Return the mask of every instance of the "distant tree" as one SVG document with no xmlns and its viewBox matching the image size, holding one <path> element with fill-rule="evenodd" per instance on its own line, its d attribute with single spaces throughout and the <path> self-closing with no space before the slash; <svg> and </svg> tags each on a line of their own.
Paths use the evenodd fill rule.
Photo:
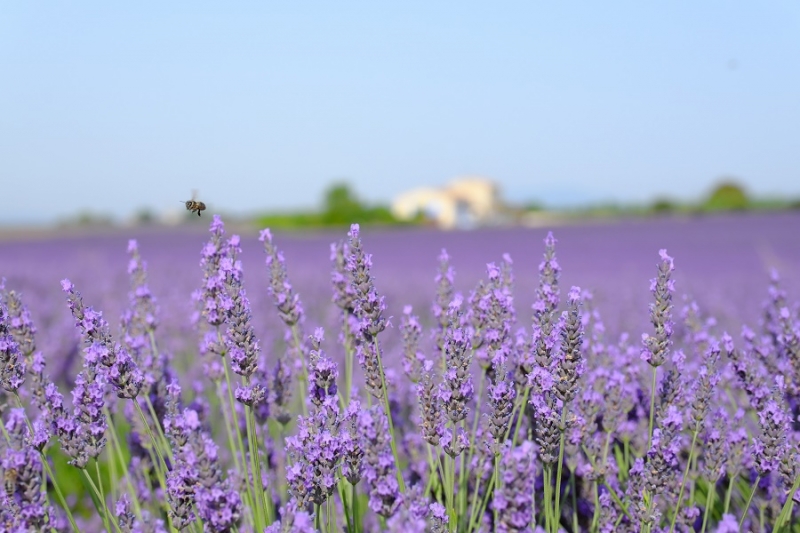
<svg viewBox="0 0 800 533">
<path fill-rule="evenodd" d="M 655 200 L 651 206 L 651 210 L 656 213 L 665 213 L 674 212 L 677 206 L 674 201 L 668 198 L 661 197 Z"/>
<path fill-rule="evenodd" d="M 706 210 L 742 210 L 747 208 L 750 202 L 743 187 L 733 180 L 724 180 L 715 187 L 705 202 L 703 206 Z"/>
<path fill-rule="evenodd" d="M 346 226 L 352 223 L 358 223 L 364 225 L 374 224 L 393 225 L 407 223 L 397 220 L 386 205 L 367 205 L 360 200 L 350 184 L 343 182 L 336 182 L 327 187 L 323 194 L 321 211 L 278 213 L 270 213 L 259 217 L 259 223 L 262 227 L 281 228 L 301 228 L 335 226 Z M 409 223 L 420 223 L 422 219 L 418 218 Z"/>
<path fill-rule="evenodd" d="M 137 224 L 144 225 L 152 224 L 156 218 L 154 214 L 150 209 L 146 208 L 142 208 L 136 213 L 135 218 Z"/>
<path fill-rule="evenodd" d="M 345 225 L 356 221 L 362 217 L 365 208 L 354 192 L 349 184 L 344 182 L 337 182 L 328 187 L 324 193 L 322 218 L 324 223 L 334 225 Z"/>
</svg>

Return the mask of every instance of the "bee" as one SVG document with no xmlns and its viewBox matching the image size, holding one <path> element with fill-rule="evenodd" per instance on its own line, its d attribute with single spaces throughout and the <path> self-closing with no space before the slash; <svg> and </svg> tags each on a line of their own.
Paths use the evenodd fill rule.
<svg viewBox="0 0 800 533">
<path fill-rule="evenodd" d="M 191 200 L 183 202 L 187 210 L 191 211 L 192 213 L 197 212 L 198 216 L 201 216 L 201 211 L 206 210 L 206 206 L 203 202 L 195 201 L 196 192 L 194 192 Z"/>
<path fill-rule="evenodd" d="M 13 468 L 9 468 L 4 471 L 4 489 L 8 497 L 12 498 L 16 491 L 17 481 L 18 477 L 18 473 L 17 469 Z"/>
</svg>

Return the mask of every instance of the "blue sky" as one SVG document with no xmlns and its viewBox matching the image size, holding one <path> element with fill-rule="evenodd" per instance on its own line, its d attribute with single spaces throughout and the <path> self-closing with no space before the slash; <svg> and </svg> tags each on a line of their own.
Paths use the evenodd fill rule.
<svg viewBox="0 0 800 533">
<path fill-rule="evenodd" d="M 4 2 L 0 10 L 0 222 L 47 222 L 85 208 L 124 216 L 144 206 L 156 210 L 176 207 L 196 188 L 213 211 L 246 212 L 314 206 L 330 180 L 347 178 L 365 199 L 384 202 L 411 186 L 439 184 L 459 175 L 476 174 L 497 179 L 510 201 L 538 200 L 555 206 L 605 200 L 644 201 L 661 194 L 686 199 L 704 194 L 721 175 L 736 175 L 753 193 L 800 196 L 800 2 L 760 1 L 648 2 L 195 2 Z"/>
</svg>

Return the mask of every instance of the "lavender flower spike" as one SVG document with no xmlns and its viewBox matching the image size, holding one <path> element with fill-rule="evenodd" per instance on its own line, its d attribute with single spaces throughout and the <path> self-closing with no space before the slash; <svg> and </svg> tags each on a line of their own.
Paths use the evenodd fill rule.
<svg viewBox="0 0 800 533">
<path fill-rule="evenodd" d="M 26 369 L 19 346 L 9 331 L 7 323 L 7 318 L 4 308 L 0 304 L 0 385 L 5 390 L 14 394 L 24 382 Z"/>
<path fill-rule="evenodd" d="M 370 271 L 372 264 L 371 255 L 364 252 L 361 244 L 359 224 L 352 224 L 349 234 L 349 243 L 350 254 L 347 267 L 351 278 L 356 297 L 355 314 L 361 322 L 362 333 L 368 342 L 386 328 L 386 321 L 382 314 L 385 309 L 384 297 L 378 295 L 374 285 L 374 281 Z"/>
<path fill-rule="evenodd" d="M 303 321 L 304 313 L 299 297 L 294 291 L 287 275 L 283 253 L 279 251 L 273 242 L 273 236 L 268 228 L 259 232 L 259 239 L 264 245 L 264 249 L 267 255 L 266 264 L 270 272 L 270 287 L 269 291 L 272 296 L 281 318 L 286 325 L 290 327 Z"/>
<path fill-rule="evenodd" d="M 502 481 L 499 489 L 494 493 L 493 507 L 497 512 L 498 520 L 496 531 L 503 533 L 529 532 L 532 515 L 535 473 L 534 446 L 532 442 L 526 440 L 519 446 L 513 449 L 509 445 L 503 454 L 502 465 Z"/>
<path fill-rule="evenodd" d="M 673 330 L 672 311 L 673 307 L 672 298 L 675 289 L 671 274 L 674 270 L 674 259 L 668 255 L 664 248 L 658 252 L 662 260 L 658 266 L 658 276 L 652 280 L 650 289 L 655 297 L 655 302 L 650 305 L 651 321 L 655 329 L 655 335 L 651 336 L 647 334 L 642 334 L 642 342 L 645 347 L 640 357 L 653 367 L 661 366 L 665 361 L 672 343 L 671 338 Z"/>
<path fill-rule="evenodd" d="M 581 301 L 581 291 L 579 287 L 572 287 L 569 293 L 568 309 L 563 313 L 561 334 L 563 355 L 558 362 L 557 379 L 555 389 L 556 396 L 566 404 L 572 400 L 577 393 L 578 380 L 583 370 L 582 348 L 584 331 L 579 308 Z"/>
<path fill-rule="evenodd" d="M 83 334 L 88 345 L 85 351 L 85 363 L 84 368 L 87 373 L 87 381 L 93 381 L 95 372 L 104 373 L 115 389 L 118 397 L 132 399 L 137 396 L 144 382 L 144 376 L 126 350 L 112 340 L 108 323 L 102 317 L 102 313 L 94 311 L 93 307 L 84 307 L 80 293 L 75 290 L 74 285 L 66 278 L 61 283 L 63 291 L 68 294 L 68 304 L 77 326 Z"/>
<path fill-rule="evenodd" d="M 200 264 L 204 274 L 203 288 L 193 294 L 193 298 L 201 304 L 201 316 L 212 326 L 218 326 L 224 323 L 225 315 L 222 300 L 224 296 L 224 276 L 220 271 L 220 264 L 226 253 L 226 247 L 223 241 L 224 233 L 224 225 L 219 215 L 214 215 L 210 228 L 211 238 L 203 247 Z"/>
<path fill-rule="evenodd" d="M 467 406 L 473 395 L 473 386 L 472 377 L 469 370 L 471 359 L 471 354 L 468 350 L 468 339 L 463 330 L 459 327 L 460 309 L 463 299 L 458 293 L 449 306 L 448 313 L 450 323 L 444 345 L 444 354 L 447 368 L 443 382 L 440 387 L 440 398 L 451 421 L 455 424 L 466 418 L 469 410 Z"/>
<path fill-rule="evenodd" d="M 375 406 L 368 411 L 363 412 L 361 418 L 361 426 L 367 442 L 365 457 L 365 463 L 364 476 L 370 488 L 369 507 L 379 515 L 387 518 L 393 515 L 402 501 L 397 478 L 393 472 L 397 467 L 391 450 L 390 443 L 391 436 L 389 432 L 387 418 L 381 406 Z"/>
</svg>

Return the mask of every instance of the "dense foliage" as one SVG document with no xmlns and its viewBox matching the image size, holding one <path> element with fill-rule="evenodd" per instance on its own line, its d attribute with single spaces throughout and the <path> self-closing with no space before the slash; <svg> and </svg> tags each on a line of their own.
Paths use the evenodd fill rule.
<svg viewBox="0 0 800 533">
<path fill-rule="evenodd" d="M 274 213 L 261 216 L 258 222 L 263 226 L 285 229 L 292 229 L 316 227 L 346 227 L 352 223 L 358 223 L 362 225 L 400 225 L 409 223 L 400 220 L 394 217 L 389 208 L 383 205 L 370 205 L 359 198 L 350 185 L 345 182 L 332 183 L 324 192 L 322 206 L 319 210 L 284 213 Z M 415 223 L 423 221 L 419 219 L 410 222 Z"/>
<path fill-rule="evenodd" d="M 524 282 L 507 253 L 487 265 L 481 281 L 462 291 L 447 251 L 441 251 L 432 293 L 423 309 L 407 286 L 392 287 L 392 296 L 414 302 L 392 317 L 374 273 L 373 259 L 357 225 L 331 246 L 330 267 L 313 263 L 301 271 L 326 287 L 307 296 L 297 290 L 278 241 L 268 229 L 260 233 L 266 283 L 245 282 L 242 238 L 226 234 L 221 218 L 214 217 L 196 275 L 178 269 L 164 273 L 149 271 L 136 240 L 129 242 L 128 293 L 116 328 L 82 293 L 113 294 L 113 286 L 102 286 L 103 261 L 73 280 L 63 279 L 61 302 L 13 286 L 21 277 L 8 277 L 0 306 L 0 370 L 4 488 L 0 528 L 9 531 L 429 531 L 780 531 L 794 528 L 799 485 L 797 416 L 800 409 L 800 311 L 775 273 L 750 311 L 720 309 L 719 321 L 697 301 L 675 291 L 682 259 L 657 248 L 652 251 L 652 282 L 634 290 L 648 298 L 621 309 L 647 318 L 648 328 L 628 335 L 622 328 L 646 321 L 619 319 L 610 327 L 598 302 L 620 300 L 620 290 L 604 300 L 585 288 L 565 285 L 556 239 L 549 233 L 544 241 L 537 275 Z M 185 316 L 150 287 L 160 274 L 170 287 L 195 287 Z M 34 323 L 31 301 L 46 307 L 62 306 L 69 329 L 47 308 Z M 732 315 L 755 322 L 728 333 Z"/>
</svg>

